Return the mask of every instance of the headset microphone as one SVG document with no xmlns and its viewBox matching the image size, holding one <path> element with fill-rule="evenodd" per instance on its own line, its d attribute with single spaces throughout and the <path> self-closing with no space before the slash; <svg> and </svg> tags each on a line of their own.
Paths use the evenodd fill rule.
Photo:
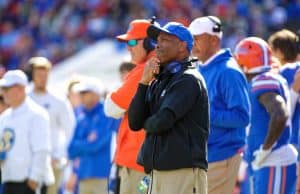
<svg viewBox="0 0 300 194">
<path fill-rule="evenodd" d="M 197 57 L 193 57 L 188 61 L 191 63 L 197 62 L 198 60 L 198 58 Z"/>
<path fill-rule="evenodd" d="M 156 20 L 156 16 L 152 16 L 151 18 L 151 22 L 150 23 L 154 25 Z"/>
<path fill-rule="evenodd" d="M 192 64 L 198 61 L 198 58 L 196 57 L 191 57 L 190 59 L 185 62 L 184 62 L 181 64 L 187 65 L 188 68 L 194 68 L 197 66 Z"/>
</svg>

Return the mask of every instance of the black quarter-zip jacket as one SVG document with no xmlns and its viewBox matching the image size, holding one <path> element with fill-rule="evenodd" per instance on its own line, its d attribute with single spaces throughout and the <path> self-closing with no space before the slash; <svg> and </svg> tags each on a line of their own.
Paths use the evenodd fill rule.
<svg viewBox="0 0 300 194">
<path fill-rule="evenodd" d="M 165 68 L 149 86 L 141 84 L 139 84 L 137 91 L 129 107 L 128 113 L 129 119 L 129 125 L 132 130 L 137 131 L 144 128 L 146 132 L 146 137 L 140 150 L 138 157 L 137 162 L 144 167 L 146 173 L 150 173 L 152 169 L 161 170 L 173 170 L 183 168 L 193 168 L 198 167 L 207 170 L 207 142 L 209 131 L 209 108 L 207 91 L 204 80 L 196 68 L 192 69 L 182 65 L 178 72 L 172 72 Z"/>
</svg>

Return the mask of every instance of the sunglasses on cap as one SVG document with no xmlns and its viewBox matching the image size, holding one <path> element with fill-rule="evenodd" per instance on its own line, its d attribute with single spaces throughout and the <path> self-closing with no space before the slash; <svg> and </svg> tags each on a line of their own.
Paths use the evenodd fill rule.
<svg viewBox="0 0 300 194">
<path fill-rule="evenodd" d="M 138 40 L 134 39 L 130 40 L 129 41 L 128 39 L 127 44 L 129 47 L 133 47 L 137 45 L 138 44 Z"/>
</svg>

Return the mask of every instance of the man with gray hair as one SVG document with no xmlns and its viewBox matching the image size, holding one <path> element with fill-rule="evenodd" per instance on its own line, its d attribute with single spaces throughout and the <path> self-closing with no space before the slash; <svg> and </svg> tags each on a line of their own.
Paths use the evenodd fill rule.
<svg viewBox="0 0 300 194">
<path fill-rule="evenodd" d="M 246 127 L 249 123 L 249 99 L 247 91 L 247 81 L 240 69 L 229 49 L 221 49 L 221 41 L 223 33 L 221 21 L 216 16 L 205 16 L 193 20 L 189 28 L 194 37 L 195 42 L 192 54 L 197 57 L 201 62 L 199 69 L 205 80 L 207 85 L 210 104 L 210 128 L 211 132 L 208 139 L 208 194 L 215 194 L 232 193 L 235 184 L 240 163 L 242 150 L 245 144 L 246 136 Z"/>
</svg>

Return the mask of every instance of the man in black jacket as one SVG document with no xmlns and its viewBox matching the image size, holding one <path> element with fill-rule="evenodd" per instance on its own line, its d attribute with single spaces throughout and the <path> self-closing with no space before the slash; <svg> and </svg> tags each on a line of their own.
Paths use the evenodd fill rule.
<svg viewBox="0 0 300 194">
<path fill-rule="evenodd" d="M 148 28 L 147 33 L 150 38 L 157 40 L 156 57 L 151 58 L 147 63 L 136 93 L 129 108 L 129 125 L 132 130 L 137 131 L 144 128 L 146 132 L 146 136 L 138 157 L 138 163 L 142 165 L 147 173 L 151 173 L 151 179 L 148 193 L 153 194 L 185 194 L 190 193 L 203 194 L 207 194 L 207 178 L 206 174 L 207 166 L 207 141 L 209 130 L 209 109 L 207 92 L 205 84 L 202 77 L 195 68 L 191 68 L 191 63 L 189 60 L 190 53 L 193 46 L 193 37 L 186 27 L 181 24 L 174 22 L 170 22 L 162 28 L 152 25 Z"/>
</svg>

